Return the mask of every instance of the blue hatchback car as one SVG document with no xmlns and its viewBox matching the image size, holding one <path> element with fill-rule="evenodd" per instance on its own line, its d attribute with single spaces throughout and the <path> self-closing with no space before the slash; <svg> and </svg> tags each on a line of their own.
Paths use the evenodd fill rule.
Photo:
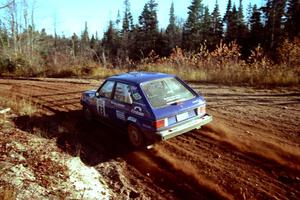
<svg viewBox="0 0 300 200">
<path fill-rule="evenodd" d="M 194 129 L 198 129 L 202 126 L 212 121 L 212 117 L 206 113 L 206 103 L 203 97 L 198 94 L 183 81 L 174 75 L 159 73 L 137 72 L 132 72 L 113 76 L 106 79 L 104 83 L 96 90 L 87 91 L 82 94 L 81 101 L 85 118 L 89 120 L 94 119 L 117 126 L 126 130 L 128 135 L 129 140 L 132 145 L 137 148 L 147 146 L 161 140 L 166 140 Z"/>
</svg>

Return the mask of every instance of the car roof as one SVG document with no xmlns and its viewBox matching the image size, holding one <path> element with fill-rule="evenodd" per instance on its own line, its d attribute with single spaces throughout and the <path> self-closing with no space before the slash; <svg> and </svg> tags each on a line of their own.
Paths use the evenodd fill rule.
<svg viewBox="0 0 300 200">
<path fill-rule="evenodd" d="M 112 76 L 107 79 L 107 80 L 124 81 L 140 84 L 140 83 L 147 82 L 153 80 L 164 78 L 176 77 L 175 76 L 175 75 L 168 74 L 156 72 L 127 72 L 129 73 L 125 73 Z"/>
</svg>

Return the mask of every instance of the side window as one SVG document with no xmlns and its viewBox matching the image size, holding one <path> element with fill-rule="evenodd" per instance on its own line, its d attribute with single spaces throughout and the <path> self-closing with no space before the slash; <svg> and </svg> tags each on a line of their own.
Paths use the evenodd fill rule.
<svg viewBox="0 0 300 200">
<path fill-rule="evenodd" d="M 98 94 L 102 97 L 105 97 L 110 98 L 112 94 L 114 85 L 116 83 L 113 81 L 107 81 L 100 89 L 98 92 L 100 93 Z"/>
<path fill-rule="evenodd" d="M 124 103 L 128 103 L 130 104 L 132 103 L 131 94 L 131 86 L 127 84 L 121 83 L 117 83 L 115 92 L 114 97 L 114 99 Z"/>
<path fill-rule="evenodd" d="M 137 87 L 135 86 L 131 86 L 131 95 L 134 103 L 140 104 L 144 104 L 143 98 L 142 97 Z"/>
</svg>

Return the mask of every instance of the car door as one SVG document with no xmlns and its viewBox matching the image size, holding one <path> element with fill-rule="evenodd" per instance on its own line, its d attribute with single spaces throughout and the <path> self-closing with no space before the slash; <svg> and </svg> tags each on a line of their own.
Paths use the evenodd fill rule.
<svg viewBox="0 0 300 200">
<path fill-rule="evenodd" d="M 116 122 L 117 125 L 121 126 L 125 126 L 126 124 L 127 118 L 130 111 L 132 107 L 132 101 L 131 94 L 130 89 L 131 91 L 131 85 L 126 83 L 118 82 L 116 84 L 114 95 L 112 99 L 111 103 L 113 107 L 113 118 Z"/>
<path fill-rule="evenodd" d="M 115 85 L 115 81 L 108 80 L 99 88 L 96 94 L 96 114 L 97 118 L 102 120 L 103 121 L 109 122 L 111 121 L 112 113 L 112 107 L 111 100 Z"/>
</svg>

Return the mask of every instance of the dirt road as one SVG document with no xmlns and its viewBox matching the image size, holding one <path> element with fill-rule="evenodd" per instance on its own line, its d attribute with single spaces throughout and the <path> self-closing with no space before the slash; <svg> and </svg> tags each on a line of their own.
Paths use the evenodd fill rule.
<svg viewBox="0 0 300 200">
<path fill-rule="evenodd" d="M 43 137 L 55 140 L 58 146 L 66 152 L 73 156 L 79 156 L 86 165 L 92 166 L 105 177 L 107 183 L 114 193 L 114 198 L 163 199 L 299 199 L 300 193 L 300 88 L 257 89 L 248 87 L 234 87 L 213 85 L 191 84 L 193 88 L 204 95 L 207 101 L 208 113 L 213 114 L 214 120 L 210 125 L 158 144 L 152 150 L 138 151 L 133 151 L 127 143 L 126 137 L 114 129 L 94 122 L 87 122 L 82 119 L 79 101 L 81 91 L 98 87 L 100 82 L 94 81 L 45 79 L 41 80 L 8 80 L 0 79 L 0 95 L 12 98 L 24 98 L 32 102 L 39 108 L 38 114 L 32 117 L 19 117 L 15 119 L 15 123 L 18 128 L 29 133 L 38 133 Z"/>
</svg>

